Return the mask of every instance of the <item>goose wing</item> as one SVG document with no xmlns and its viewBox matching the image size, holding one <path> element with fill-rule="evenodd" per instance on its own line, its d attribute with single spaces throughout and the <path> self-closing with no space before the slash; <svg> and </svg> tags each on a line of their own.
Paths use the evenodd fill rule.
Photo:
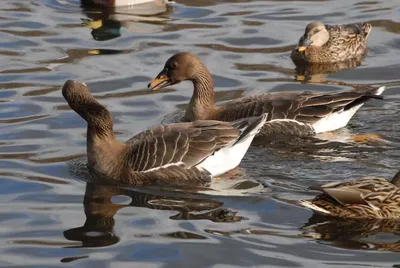
<svg viewBox="0 0 400 268">
<path fill-rule="evenodd" d="M 224 105 L 219 118 L 220 120 L 231 121 L 241 118 L 260 115 L 264 113 L 268 114 L 268 121 L 280 119 L 276 123 L 281 123 L 283 119 L 294 120 L 306 124 L 313 124 L 332 113 L 344 111 L 352 108 L 367 101 L 372 98 L 378 98 L 383 98 L 372 93 L 366 92 L 347 91 L 347 92 L 326 93 L 326 94 L 307 92 L 294 92 L 272 93 L 248 97 L 237 100 Z"/>
<path fill-rule="evenodd" d="M 135 136 L 126 142 L 130 145 L 129 156 L 128 154 L 129 163 L 133 170 L 145 172 L 167 167 L 172 166 L 180 166 L 187 169 L 197 165 L 222 148 L 232 145 L 243 139 L 249 135 L 255 135 L 252 131 L 261 127 L 262 123 L 267 119 L 265 115 L 260 117 L 232 122 L 225 122 L 210 120 L 203 120 L 187 123 L 180 123 L 156 126 Z"/>
</svg>

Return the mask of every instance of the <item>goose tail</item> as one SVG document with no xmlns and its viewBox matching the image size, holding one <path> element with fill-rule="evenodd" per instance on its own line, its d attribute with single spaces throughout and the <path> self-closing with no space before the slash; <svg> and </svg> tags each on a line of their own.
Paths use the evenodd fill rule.
<svg viewBox="0 0 400 268">
<path fill-rule="evenodd" d="M 377 96 L 375 95 L 379 96 L 384 92 L 386 88 L 385 86 L 381 86 L 381 87 L 374 89 L 371 90 L 371 94 L 375 94 L 373 95 Z"/>
<path fill-rule="evenodd" d="M 363 94 L 364 98 L 371 99 L 369 98 L 376 99 L 383 99 L 382 93 L 386 90 L 386 87 L 384 86 L 382 86 L 378 88 L 374 87 L 375 88 L 370 88 L 370 87 L 366 89 L 365 88 L 359 89 L 354 89 L 354 91 L 358 93 Z"/>
<path fill-rule="evenodd" d="M 221 175 L 237 167 L 246 153 L 254 138 L 259 132 L 265 123 L 267 119 L 267 113 L 258 117 L 248 118 L 239 120 L 232 123 L 233 126 L 240 131 L 240 133 L 235 140 L 223 148 L 217 151 L 200 164 L 199 167 L 206 169 L 211 175 L 213 177 Z"/>
<path fill-rule="evenodd" d="M 238 138 L 233 145 L 233 146 L 236 144 L 246 140 L 250 138 L 252 140 L 256 134 L 258 134 L 265 123 L 266 123 L 268 114 L 264 114 L 258 117 L 242 119 L 234 122 L 233 126 L 241 131 L 241 133 L 238 137 Z"/>
</svg>

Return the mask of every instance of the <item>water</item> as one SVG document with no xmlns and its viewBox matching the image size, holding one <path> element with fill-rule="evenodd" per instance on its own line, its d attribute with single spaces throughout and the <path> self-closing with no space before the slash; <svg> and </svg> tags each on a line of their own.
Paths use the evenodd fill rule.
<svg viewBox="0 0 400 268">
<path fill-rule="evenodd" d="M 78 267 L 131 267 L 136 264 L 154 267 L 254 266 L 271 267 L 398 267 L 400 262 L 399 224 L 384 222 L 347 222 L 312 216 L 311 212 L 293 205 L 293 200 L 314 197 L 306 188 L 313 184 L 366 176 L 392 177 L 400 166 L 400 147 L 398 119 L 400 108 L 399 81 L 400 29 L 398 0 L 364 1 L 356 0 L 314 1 L 178 1 L 167 6 L 158 4 L 148 8 L 109 11 L 81 8 L 78 0 L 34 0 L 30 1 L 2 0 L 0 17 L 1 90 L 0 137 L 0 222 L 0 266 L 5 267 L 53 267 L 71 265 Z M 214 76 L 218 102 L 243 96 L 272 91 L 302 90 L 321 91 L 345 90 L 362 85 L 371 86 L 386 85 L 385 101 L 371 101 L 356 114 L 348 126 L 331 136 L 288 143 L 277 141 L 266 147 L 252 147 L 241 165 L 247 177 L 262 184 L 263 190 L 253 184 L 235 185 L 236 181 L 220 182 L 220 188 L 200 193 L 183 193 L 152 189 L 129 189 L 86 182 L 87 176 L 82 158 L 85 153 L 85 123 L 66 105 L 59 88 L 68 78 L 86 82 L 95 96 L 112 111 L 118 139 L 125 140 L 141 130 L 164 121 L 184 107 L 192 93 L 191 84 L 184 83 L 156 93 L 147 91 L 146 85 L 158 73 L 169 56 L 181 50 L 192 51 L 200 56 Z M 317 19 L 328 23 L 368 21 L 374 26 L 369 41 L 369 54 L 359 67 L 329 74 L 298 74 L 289 57 L 290 51 L 308 22 Z M 349 136 L 364 133 L 378 133 L 386 142 L 355 143 L 348 140 Z"/>
</svg>

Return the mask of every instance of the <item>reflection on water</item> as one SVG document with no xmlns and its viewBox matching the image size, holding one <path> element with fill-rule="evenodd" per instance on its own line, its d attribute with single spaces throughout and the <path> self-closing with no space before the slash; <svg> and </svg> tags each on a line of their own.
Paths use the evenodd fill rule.
<svg viewBox="0 0 400 268">
<path fill-rule="evenodd" d="M 296 80 L 300 81 L 304 81 L 304 80 L 312 82 L 324 82 L 328 74 L 331 73 L 337 72 L 348 69 L 354 68 L 361 65 L 362 58 L 354 58 L 346 61 L 328 64 L 316 64 L 296 63 Z"/>
<path fill-rule="evenodd" d="M 83 8 L 83 12 L 88 18 L 82 19 L 82 25 L 92 29 L 91 34 L 96 41 L 105 41 L 122 36 L 121 35 L 121 29 L 122 27 L 136 33 L 145 33 L 149 34 L 153 32 L 159 31 L 157 24 L 167 20 L 153 15 L 155 15 L 167 12 L 168 8 L 165 0 L 159 0 L 141 3 L 141 4 L 130 6 L 106 7 L 99 5 L 94 1 L 82 0 L 81 4 Z M 156 27 L 151 27 L 152 23 Z"/>
<path fill-rule="evenodd" d="M 64 231 L 65 238 L 69 240 L 82 242 L 81 247 L 93 247 L 108 246 L 116 243 L 120 240 L 113 230 L 115 224 L 114 215 L 121 209 L 128 206 L 141 207 L 158 210 L 170 210 L 178 212 L 168 218 L 175 220 L 209 220 L 215 222 L 235 222 L 240 221 L 242 217 L 236 216 L 236 212 L 220 208 L 224 203 L 211 200 L 169 196 L 163 196 L 150 194 L 103 185 L 87 183 L 83 204 L 86 217 L 86 221 L 82 227 L 75 228 Z M 204 239 L 206 238 L 189 232 L 174 232 L 172 233 L 160 233 L 159 236 L 165 236 L 174 237 L 182 239 Z M 127 204 L 119 204 L 113 202 L 116 198 L 128 199 Z M 142 237 L 147 236 L 143 233 Z M 203 211 L 209 211 L 207 212 L 199 213 Z"/>
<path fill-rule="evenodd" d="M 399 238 L 400 232 L 400 222 L 396 221 L 380 220 L 365 220 L 361 221 L 353 220 L 335 219 L 323 216 L 313 215 L 301 229 L 305 237 L 311 237 L 318 240 L 329 242 L 331 245 L 347 249 L 353 249 L 374 250 L 400 252 L 400 242 Z"/>
<path fill-rule="evenodd" d="M 312 198 L 313 194 L 307 190 L 309 186 L 338 180 L 353 179 L 368 175 L 390 178 L 398 169 L 400 161 L 399 117 L 400 105 L 399 88 L 400 24 L 398 20 L 398 1 L 392 0 L 366 2 L 361 0 L 316 1 L 252 1 L 247 0 L 203 1 L 189 0 L 172 2 L 154 1 L 145 5 L 117 8 L 102 8 L 75 0 L 16 1 L 4 0 L 0 8 L 0 55 L 2 62 L 0 73 L 0 194 L 1 250 L 0 267 L 57 267 L 72 262 L 75 267 L 122 267 L 136 265 L 171 267 L 257 266 L 268 267 L 395 267 L 399 265 L 399 223 L 387 222 L 351 222 L 313 216 L 309 210 L 297 207 L 295 200 Z M 371 101 L 360 109 L 347 127 L 327 136 L 272 142 L 269 146 L 251 148 L 241 164 L 244 178 L 217 181 L 208 189 L 169 191 L 165 189 L 128 189 L 112 185 L 105 185 L 87 176 L 84 156 L 86 149 L 86 125 L 67 106 L 59 88 L 68 78 L 86 82 L 95 96 L 111 110 L 115 124 L 115 132 L 119 141 L 127 140 L 135 134 L 160 122 L 171 122 L 182 113 L 192 94 L 190 83 L 182 83 L 162 92 L 152 93 L 146 87 L 171 55 L 183 49 L 197 54 L 211 71 L 215 83 L 216 99 L 219 103 L 246 96 L 268 92 L 301 91 L 326 91 L 360 89 L 367 87 L 386 86 L 385 101 Z M 368 43 L 368 54 L 363 60 L 326 66 L 295 66 L 290 59 L 290 54 L 306 24 L 313 20 L 321 20 L 329 24 L 369 22 L 373 27 Z M 372 143 L 349 142 L 348 137 L 360 133 L 379 134 L 384 142 Z M 81 168 L 71 170 L 70 160 L 79 163 Z"/>
</svg>

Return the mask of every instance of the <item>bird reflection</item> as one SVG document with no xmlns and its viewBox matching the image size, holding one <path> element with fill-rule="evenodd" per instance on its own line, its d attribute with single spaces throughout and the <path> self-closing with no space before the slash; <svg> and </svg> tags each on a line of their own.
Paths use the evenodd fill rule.
<svg viewBox="0 0 400 268">
<path fill-rule="evenodd" d="M 122 208 L 130 206 L 139 207 L 145 207 L 150 209 L 163 210 L 174 210 L 178 212 L 169 219 L 178 220 L 209 220 L 215 222 L 237 222 L 242 220 L 242 217 L 236 216 L 236 212 L 221 208 L 224 204 L 221 202 L 198 198 L 184 198 L 173 196 L 149 194 L 107 185 L 102 185 L 91 183 L 87 183 L 83 202 L 86 221 L 82 227 L 75 228 L 64 231 L 65 238 L 69 240 L 82 242 L 81 247 L 98 247 L 107 246 L 115 244 L 120 240 L 114 231 L 115 220 L 114 215 Z M 187 239 L 206 239 L 200 235 L 187 232 L 175 232 L 161 235 L 174 238 Z M 112 198 L 116 196 L 121 196 L 130 197 L 130 202 L 127 204 L 117 204 L 112 202 Z M 202 213 L 192 213 L 205 211 L 207 211 Z"/>
<path fill-rule="evenodd" d="M 322 82 L 326 81 L 327 74 L 336 72 L 357 67 L 357 66 L 361 65 L 362 58 L 354 58 L 346 61 L 334 63 L 318 64 L 312 64 L 301 62 L 294 62 L 296 66 L 296 80 L 299 81 Z"/>
<path fill-rule="evenodd" d="M 167 20 L 153 15 L 164 14 L 171 8 L 166 5 L 167 0 L 155 0 L 143 3 L 135 4 L 129 6 L 113 7 L 107 7 L 97 4 L 100 1 L 90 0 L 81 0 L 81 5 L 83 9 L 83 13 L 89 18 L 82 19 L 82 25 L 88 28 L 92 29 L 91 33 L 94 39 L 98 41 L 104 41 L 113 39 L 121 36 L 121 29 L 122 27 L 137 33 L 147 33 L 154 32 L 159 30 L 156 24 Z M 150 25 L 152 22 L 153 26 Z"/>
<path fill-rule="evenodd" d="M 301 229 L 303 236 L 310 237 L 322 241 L 328 242 L 334 246 L 347 249 L 357 249 L 387 251 L 400 252 L 400 222 L 396 221 L 382 220 L 350 220 L 328 217 L 314 214 Z"/>
</svg>

